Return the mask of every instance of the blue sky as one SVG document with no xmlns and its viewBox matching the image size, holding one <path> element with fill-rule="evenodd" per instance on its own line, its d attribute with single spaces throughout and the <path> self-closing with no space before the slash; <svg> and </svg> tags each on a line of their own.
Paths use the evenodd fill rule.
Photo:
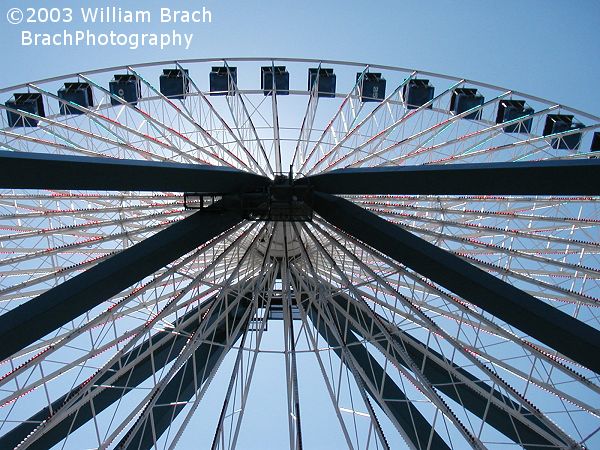
<svg viewBox="0 0 600 450">
<path fill-rule="evenodd" d="M 460 76 L 510 88 L 546 98 L 592 113 L 600 114 L 600 92 L 593 84 L 600 74 L 598 21 L 600 17 L 600 2 L 592 0 L 580 1 L 509 0 L 502 2 L 483 0 L 450 1 L 384 0 L 373 2 L 360 2 L 352 0 L 304 1 L 277 0 L 133 1 L 90 0 L 84 4 L 88 7 L 113 5 L 131 9 L 149 9 L 156 13 L 152 25 L 97 25 L 93 31 L 102 32 L 114 28 L 118 31 L 169 31 L 174 25 L 157 23 L 159 8 L 186 9 L 206 7 L 214 13 L 212 24 L 176 25 L 178 32 L 195 34 L 190 50 L 179 49 L 75 48 L 25 48 L 20 46 L 20 30 L 30 28 L 34 31 L 61 30 L 63 26 L 14 26 L 6 23 L 5 14 L 12 7 L 40 6 L 81 8 L 81 3 L 70 0 L 20 2 L 2 1 L 0 40 L 5 63 L 0 85 L 5 86 L 29 80 L 94 68 L 153 60 L 237 56 L 280 56 L 337 59 L 394 65 Z M 82 25 L 73 23 L 69 27 L 76 28 Z"/>
</svg>

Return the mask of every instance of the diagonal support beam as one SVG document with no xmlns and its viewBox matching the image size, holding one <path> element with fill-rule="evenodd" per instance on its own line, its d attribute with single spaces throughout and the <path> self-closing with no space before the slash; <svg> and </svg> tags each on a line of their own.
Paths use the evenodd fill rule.
<svg viewBox="0 0 600 450">
<path fill-rule="evenodd" d="M 270 182 L 265 177 L 231 168 L 215 166 L 135 160 L 93 157 L 56 155 L 52 154 L 0 151 L 0 188 L 15 189 L 54 189 L 77 190 L 138 191 L 199 192 L 223 193 L 249 191 L 266 186 Z"/>
<path fill-rule="evenodd" d="M 521 443 L 526 449 L 533 450 L 543 447 L 551 447 L 556 444 L 535 430 L 540 429 L 566 446 L 564 442 L 542 423 L 531 411 L 523 410 L 518 404 L 486 382 L 480 380 L 464 369 L 453 363 L 445 361 L 444 356 L 399 329 L 363 305 L 343 295 L 332 295 L 332 310 L 335 314 L 342 330 L 346 330 L 347 337 L 352 337 L 350 330 L 367 341 L 371 335 L 383 336 L 383 326 L 392 331 L 392 339 L 405 350 L 418 367 L 422 368 L 424 374 L 434 387 L 517 443 Z M 493 396 L 501 405 L 518 413 L 512 416 L 494 402 L 488 401 L 487 395 Z M 475 384 L 486 396 L 476 392 L 469 384 Z M 400 357 L 395 357 L 395 363 L 406 365 L 405 361 Z M 516 420 L 515 415 L 521 416 L 522 420 Z M 386 342 L 380 343 L 386 348 Z"/>
<path fill-rule="evenodd" d="M 412 448 L 420 448 L 451 449 L 428 421 L 407 397 L 405 394 L 374 357 L 369 352 L 366 348 L 348 329 L 342 322 L 336 321 L 336 331 L 330 327 L 314 304 L 307 304 L 307 311 L 311 321 L 319 333 L 337 355 L 344 361 L 348 358 L 352 358 L 352 364 L 360 371 L 361 377 L 365 377 L 364 387 L 394 423 L 401 428 L 410 441 Z M 340 342 L 336 335 L 339 335 L 344 342 Z"/>
<path fill-rule="evenodd" d="M 228 303 L 236 303 L 236 296 L 232 296 L 227 300 L 223 299 L 217 303 L 206 320 L 210 323 L 219 320 L 219 325 L 207 338 L 203 339 L 193 354 L 168 382 L 153 405 L 151 413 L 144 419 L 144 423 L 137 427 L 132 427 L 128 433 L 124 436 L 116 448 L 136 450 L 149 450 L 155 447 L 156 442 L 175 420 L 176 416 L 187 406 L 187 402 L 198 392 L 203 384 L 211 380 L 228 350 L 243 334 L 245 326 L 250 318 L 253 303 L 247 298 L 242 298 L 237 302 L 237 306 L 232 309 L 223 317 L 223 313 Z M 128 434 L 137 429 L 132 436 Z"/>
<path fill-rule="evenodd" d="M 419 195 L 600 195 L 600 159 L 578 159 L 576 160 L 554 160 L 546 161 L 431 165 L 388 167 L 379 167 L 335 170 L 306 178 L 297 182 L 310 184 L 317 190 L 331 194 L 350 195 L 384 195 L 388 194 Z"/>
<path fill-rule="evenodd" d="M 91 390 L 101 389 L 100 393 L 94 396 L 93 400 L 84 404 L 74 416 L 69 416 L 56 426 L 45 433 L 31 445 L 29 449 L 46 449 L 52 447 L 100 413 L 117 401 L 126 393 L 140 384 L 154 373 L 176 358 L 187 342 L 187 335 L 192 333 L 199 325 L 198 320 L 189 321 L 200 314 L 197 306 L 174 323 L 175 332 L 167 331 L 161 331 L 155 334 L 148 340 L 132 349 L 119 358 L 98 380 Z M 80 393 L 88 386 L 87 381 L 51 403 L 51 405 L 42 409 L 25 421 L 11 430 L 0 438 L 0 448 L 14 448 L 35 430 L 39 423 L 47 419 L 56 411 L 60 409 L 67 400 Z M 110 384 L 109 388 L 103 387 L 106 381 L 121 370 L 122 374 Z M 121 368 L 131 365 L 132 361 L 136 363 L 125 372 Z M 213 303 L 217 296 L 210 298 L 206 303 Z"/>
<path fill-rule="evenodd" d="M 426 277 L 554 349 L 574 361 L 600 374 L 600 331 L 578 320 L 438 247 L 358 206 L 347 200 L 322 193 L 314 193 L 314 210 L 333 225 L 402 264 Z"/>
<path fill-rule="evenodd" d="M 237 213 L 198 212 L 172 225 L 166 229 L 121 252 L 27 302 L 0 316 L 0 342 L 4 342 L 0 349 L 0 360 L 3 360 L 98 305 L 154 272 L 239 223 L 241 219 Z"/>
</svg>

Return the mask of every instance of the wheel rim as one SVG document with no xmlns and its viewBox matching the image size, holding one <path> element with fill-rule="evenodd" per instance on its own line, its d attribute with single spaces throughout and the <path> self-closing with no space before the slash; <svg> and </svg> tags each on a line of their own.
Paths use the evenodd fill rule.
<svg viewBox="0 0 600 450">
<path fill-rule="evenodd" d="M 6 443 L 26 420 L 70 391 L 73 395 L 45 413 L 21 447 L 43 448 L 55 433 L 66 433 L 56 448 L 68 448 L 87 435 L 91 446 L 170 447 L 186 440 L 202 415 L 198 405 L 218 405 L 203 430 L 207 444 L 219 448 L 259 444 L 252 436 L 254 385 L 265 392 L 263 367 L 269 367 L 269 355 L 276 355 L 282 376 L 278 422 L 287 432 L 273 434 L 295 448 L 315 441 L 316 420 L 304 412 L 329 408 L 327 416 L 336 435 L 332 442 L 354 448 L 463 446 L 488 447 L 509 443 L 516 446 L 590 446 L 598 440 L 598 374 L 334 226 L 315 213 L 312 221 L 287 224 L 243 221 L 181 256 L 7 359 L 3 365 L 2 432 Z M 43 116 L 4 106 L 0 135 L 2 150 L 223 166 L 270 177 L 289 170 L 299 178 L 350 168 L 591 159 L 600 119 L 552 102 L 473 81 L 405 69 L 326 61 L 229 59 L 184 61 L 105 69 L 0 90 L 5 99 L 22 90 L 42 95 Z M 350 195 L 345 198 L 597 329 L 600 273 L 597 195 L 370 195 Z M 5 313 L 193 214 L 179 192 L 4 189 L 0 193 L 2 229 L 2 304 Z M 65 82 L 77 80 L 91 86 L 95 107 L 70 106 L 80 114 L 61 114 L 57 90 Z M 166 98 L 155 81 L 164 67 L 189 69 L 189 92 L 183 100 Z M 264 95 L 257 83 L 260 68 L 286 65 L 291 77 L 290 95 Z M 319 96 L 316 87 L 300 89 L 308 68 L 334 68 L 338 84 L 334 98 Z M 238 83 L 228 95 L 210 95 L 204 78 L 213 66 L 237 67 Z M 139 80 L 141 98 L 134 104 L 118 100 L 106 87 L 114 73 L 129 73 Z M 408 108 L 406 85 L 425 78 L 436 89 L 431 100 Z M 449 110 L 455 89 L 476 88 L 483 102 L 456 114 Z M 366 75 L 381 72 L 388 83 L 383 101 L 363 101 Z M 534 110 L 529 115 L 497 123 L 499 104 L 522 99 Z M 97 414 L 88 397 L 116 390 L 120 376 L 139 379 L 110 400 Z M 429 362 L 451 378 L 447 384 L 426 366 L 419 367 L 420 348 L 414 339 L 430 347 Z M 40 122 L 35 127 L 9 127 L 9 114 Z M 395 386 L 396 403 L 411 405 L 395 412 L 383 389 L 386 384 Z M 320 401 L 309 405 L 311 376 L 320 381 Z M 149 359 L 143 349 L 149 342 L 160 343 L 163 352 Z M 567 117 L 574 116 L 568 130 L 546 128 Z M 482 417 L 462 394 L 484 401 Z M 161 367 L 143 366 L 156 357 L 168 360 Z M 74 411 L 89 419 L 75 426 Z M 116 362 L 129 364 L 112 375 Z M 140 376 L 130 367 L 146 367 Z M 183 386 L 191 375 L 188 397 Z M 168 408 L 159 401 L 171 397 Z"/>
</svg>

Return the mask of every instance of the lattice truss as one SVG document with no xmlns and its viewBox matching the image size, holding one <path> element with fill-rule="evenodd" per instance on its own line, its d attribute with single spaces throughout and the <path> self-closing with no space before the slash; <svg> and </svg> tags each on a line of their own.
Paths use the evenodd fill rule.
<svg viewBox="0 0 600 450">
<path fill-rule="evenodd" d="M 112 448 L 142 449 L 203 448 L 349 448 L 353 449 L 594 448 L 600 445 L 600 173 L 598 117 L 525 94 L 469 80 L 399 68 L 329 61 L 232 59 L 181 61 L 114 68 L 39 81 L 0 90 L 0 357 L 0 448 Z M 310 219 L 274 219 L 273 204 L 259 221 L 245 209 L 247 193 L 271 193 L 277 179 L 309 190 Z M 211 194 L 216 204 L 199 210 L 188 207 L 186 193 Z M 175 79 L 175 92 L 168 89 L 167 79 Z"/>
</svg>

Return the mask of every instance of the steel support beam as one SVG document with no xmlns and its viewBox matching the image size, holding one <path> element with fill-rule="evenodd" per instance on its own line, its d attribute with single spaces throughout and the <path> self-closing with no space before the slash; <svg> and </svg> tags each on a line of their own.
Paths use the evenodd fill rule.
<svg viewBox="0 0 600 450">
<path fill-rule="evenodd" d="M 166 229 L 121 252 L 27 302 L 0 316 L 0 340 L 3 344 L 0 348 L 0 360 L 4 360 L 25 347 L 98 305 L 154 272 L 239 223 L 241 219 L 236 212 L 198 212 L 172 225 Z"/>
<path fill-rule="evenodd" d="M 600 374 L 600 331 L 555 308 L 438 247 L 358 206 L 347 200 L 322 193 L 314 193 L 314 210 L 333 225 L 402 264 L 524 332 L 576 362 Z"/>
<path fill-rule="evenodd" d="M 485 382 L 474 376 L 466 370 L 451 362 L 446 362 L 449 368 L 440 363 L 445 357 L 429 347 L 379 316 L 377 320 L 373 320 L 375 313 L 354 300 L 338 294 L 331 297 L 336 306 L 331 309 L 337 318 L 341 330 L 346 330 L 346 339 L 355 339 L 350 331 L 369 341 L 369 335 L 384 335 L 382 326 L 385 326 L 392 336 L 393 340 L 405 350 L 417 366 L 422 368 L 423 373 L 435 388 L 502 433 L 528 450 L 535 450 L 541 447 L 553 447 L 554 443 L 535 431 L 535 428 L 540 428 L 562 442 L 561 438 L 548 429 L 531 411 L 524 410 L 521 406 Z M 516 414 L 512 415 L 469 387 L 468 382 L 476 385 L 507 408 L 515 410 Z M 402 358 L 398 357 L 395 361 L 408 367 Z M 523 417 L 530 426 L 514 417 L 516 415 Z M 383 347 L 387 347 L 387 343 L 382 342 Z M 467 383 L 458 377 L 466 379 Z M 348 315 L 353 321 L 348 320 Z M 569 443 L 563 443 L 566 447 Z"/>
<path fill-rule="evenodd" d="M 55 189 L 78 190 L 196 192 L 226 193 L 252 190 L 266 186 L 269 182 L 268 178 L 228 167 L 109 158 L 58 155 L 52 154 L 0 151 L 0 188 L 13 189 Z"/>
<path fill-rule="evenodd" d="M 244 332 L 245 324 L 250 318 L 249 311 L 252 307 L 251 301 L 247 298 L 241 298 L 236 307 L 232 308 L 215 330 L 210 334 L 210 338 L 203 340 L 194 353 L 169 381 L 166 386 L 160 393 L 144 423 L 139 426 L 133 436 L 128 435 L 137 427 L 133 426 L 116 447 L 117 449 L 140 450 L 149 450 L 155 446 L 155 435 L 157 440 L 170 426 L 174 422 L 175 418 L 185 407 L 189 401 L 205 382 L 211 379 L 232 342 L 237 341 Z M 206 320 L 214 322 L 222 315 L 227 303 L 234 301 L 236 296 L 232 294 L 228 301 L 222 300 L 212 309 L 209 316 Z"/>
<path fill-rule="evenodd" d="M 91 389 L 103 389 L 89 402 L 85 403 L 77 412 L 75 416 L 69 416 L 30 445 L 30 449 L 44 449 L 51 448 L 70 434 L 117 401 L 131 389 L 138 385 L 167 364 L 176 358 L 186 343 L 188 335 L 198 328 L 199 320 L 193 321 L 182 327 L 181 326 L 198 314 L 198 308 L 195 308 L 174 323 L 174 332 L 168 331 L 161 331 L 155 334 L 149 339 L 127 352 L 105 372 Z M 0 438 L 0 448 L 14 448 L 37 428 L 38 424 L 47 419 L 69 399 L 78 394 L 89 385 L 85 382 L 56 400 L 52 402 L 51 406 L 43 408 L 23 423 L 14 428 Z M 105 382 L 121 369 L 135 360 L 135 365 L 123 373 L 108 387 L 101 388 Z M 217 296 L 213 296 L 207 303 L 213 302 Z M 150 350 L 145 357 L 138 357 Z"/>
<path fill-rule="evenodd" d="M 391 194 L 416 195 L 600 195 L 600 159 L 577 159 L 575 160 L 553 160 L 545 161 L 459 164 L 361 168 L 355 169 L 340 169 L 308 177 L 297 182 L 310 184 L 316 190 L 332 194 L 349 195 L 382 195 Z"/>
<path fill-rule="evenodd" d="M 451 449 L 448 445 L 433 428 L 431 425 L 379 363 L 356 337 L 345 328 L 343 323 L 338 322 L 336 328 L 346 342 L 340 342 L 336 337 L 336 332 L 330 328 L 315 306 L 304 301 L 306 310 L 313 324 L 323 338 L 342 361 L 349 357 L 353 359 L 353 363 L 368 380 L 363 384 L 368 393 L 379 405 L 386 414 L 391 415 L 390 419 L 399 426 L 410 441 L 411 448 L 422 449 L 420 448 Z"/>
</svg>

